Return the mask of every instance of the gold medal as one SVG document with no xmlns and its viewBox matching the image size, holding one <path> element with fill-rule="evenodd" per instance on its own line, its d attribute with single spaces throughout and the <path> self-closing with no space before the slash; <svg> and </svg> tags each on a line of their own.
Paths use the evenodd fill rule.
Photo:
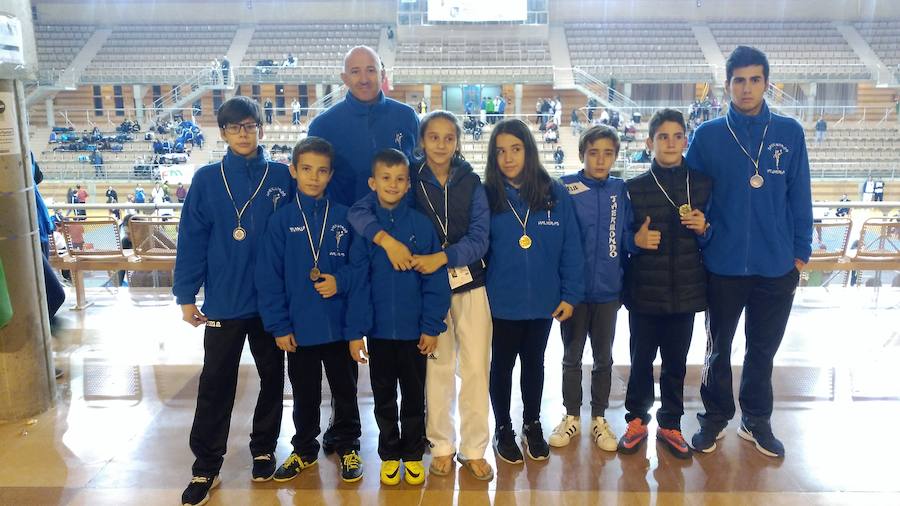
<svg viewBox="0 0 900 506">
<path fill-rule="evenodd" d="M 315 282 L 321 279 L 322 275 L 321 271 L 318 267 L 314 267 L 310 270 L 309 275 L 311 281 Z"/>
<path fill-rule="evenodd" d="M 764 179 L 762 176 L 757 173 L 750 178 L 749 182 L 751 187 L 755 189 L 761 188 L 764 184 Z"/>
<path fill-rule="evenodd" d="M 232 235 L 234 240 L 239 241 L 243 241 L 246 237 L 246 230 L 239 226 L 233 230 L 233 234 Z"/>
<path fill-rule="evenodd" d="M 520 238 L 518 242 L 520 247 L 523 249 L 529 249 L 532 245 L 532 240 L 527 234 L 523 234 Z"/>
<path fill-rule="evenodd" d="M 680 217 L 685 217 L 689 215 L 692 211 L 691 206 L 688 204 L 684 204 L 680 206 L 679 205 L 678 212 Z"/>
</svg>

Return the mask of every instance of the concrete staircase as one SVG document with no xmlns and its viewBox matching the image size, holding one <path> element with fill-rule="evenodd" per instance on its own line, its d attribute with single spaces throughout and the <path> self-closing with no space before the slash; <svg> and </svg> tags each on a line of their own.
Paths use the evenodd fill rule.
<svg viewBox="0 0 900 506">
<path fill-rule="evenodd" d="M 112 29 L 98 29 L 91 36 L 67 68 L 59 74 L 58 78 L 50 85 L 39 85 L 26 96 L 26 106 L 28 107 L 41 101 L 50 98 L 60 91 L 76 89 L 83 71 L 90 63 L 112 33 Z"/>
<path fill-rule="evenodd" d="M 839 22 L 835 22 L 834 25 L 863 63 L 867 66 L 876 82 L 876 87 L 895 87 L 900 86 L 896 77 L 888 67 L 872 49 L 855 27 L 848 23 Z"/>
</svg>

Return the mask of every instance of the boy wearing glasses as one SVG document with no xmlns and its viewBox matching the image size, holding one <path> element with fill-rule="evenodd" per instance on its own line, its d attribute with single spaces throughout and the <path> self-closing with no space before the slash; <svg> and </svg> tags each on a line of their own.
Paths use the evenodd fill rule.
<svg viewBox="0 0 900 506">
<path fill-rule="evenodd" d="M 192 479 L 183 493 L 182 504 L 193 506 L 206 503 L 211 488 L 219 484 L 219 474 L 225 453 L 236 389 L 241 351 L 247 338 L 260 378 L 260 386 L 250 438 L 250 449 L 253 460 L 252 481 L 267 481 L 275 474 L 274 454 L 282 416 L 283 368 L 284 356 L 271 334 L 265 331 L 258 310 L 253 267 L 268 219 L 276 209 L 293 199 L 293 185 L 288 166 L 266 160 L 257 140 L 263 137 L 259 104 L 246 97 L 239 96 L 226 101 L 219 110 L 217 118 L 221 136 L 229 147 L 222 161 L 199 168 L 195 174 L 181 214 L 173 291 L 184 321 L 196 327 L 205 324 L 203 368 L 200 377 L 196 410 L 190 437 L 190 447 L 195 456 Z M 202 285 L 205 293 L 202 309 L 197 308 L 195 298 Z"/>
</svg>

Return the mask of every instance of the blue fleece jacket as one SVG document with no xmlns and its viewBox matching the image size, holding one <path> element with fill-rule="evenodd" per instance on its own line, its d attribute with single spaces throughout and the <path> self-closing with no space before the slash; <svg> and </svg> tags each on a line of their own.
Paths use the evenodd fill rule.
<svg viewBox="0 0 900 506">
<path fill-rule="evenodd" d="M 330 203 L 322 235 L 327 198 L 315 199 L 297 192 L 294 201 L 278 210 L 269 220 L 262 248 L 257 258 L 256 279 L 260 313 L 266 330 L 278 337 L 293 333 L 298 346 L 311 346 L 345 340 L 344 327 L 347 294 L 353 283 L 349 263 L 349 253 L 352 236 L 346 217 L 347 208 L 337 203 Z M 308 233 L 312 236 L 313 245 L 318 248 L 320 235 L 322 240 L 317 267 L 325 274 L 334 275 L 338 293 L 325 299 L 316 290 L 308 273 L 315 266 Z M 308 224 L 308 230 L 301 214 L 301 205 Z"/>
<path fill-rule="evenodd" d="M 492 317 L 511 320 L 542 319 L 549 318 L 562 300 L 575 306 L 582 301 L 584 293 L 584 254 L 578 225 L 571 198 L 561 184 L 556 181 L 552 182 L 552 193 L 556 203 L 552 210 L 532 211 L 526 224 L 527 235 L 533 240 L 530 248 L 522 249 L 518 243 L 524 229 L 510 209 L 492 215 L 490 228 L 491 232 L 488 260 L 487 287 Z M 528 205 L 520 198 L 518 190 L 507 184 L 505 188 L 507 198 L 524 221 Z"/>
<path fill-rule="evenodd" d="M 257 252 L 268 220 L 277 208 L 292 201 L 296 185 L 286 165 L 268 161 L 269 173 L 259 192 L 242 216 L 241 224 L 247 235 L 243 241 L 234 240 L 232 234 L 237 225 L 237 214 L 222 179 L 219 162 L 197 169 L 183 206 L 179 228 L 173 291 L 178 304 L 193 304 L 200 287 L 204 287 L 205 299 L 201 310 L 212 320 L 247 318 L 259 316 L 254 278 L 254 269 Z M 267 165 L 262 148 L 258 148 L 256 157 L 249 159 L 236 155 L 229 149 L 222 162 L 234 202 L 239 209 L 246 203 L 261 181 Z"/>
<path fill-rule="evenodd" d="M 628 236 L 626 232 L 631 215 L 631 206 L 624 180 L 612 176 L 602 181 L 588 178 L 582 169 L 576 174 L 565 175 L 561 179 L 572 199 L 579 225 L 584 253 L 585 267 L 584 279 L 586 284 L 584 302 L 591 303 L 603 303 L 618 300 L 622 289 L 622 283 L 628 240 Z"/>
<path fill-rule="evenodd" d="M 466 233 L 458 242 L 448 245 L 444 250 L 448 260 L 448 267 L 457 267 L 466 266 L 483 258 L 488 249 L 490 218 L 490 211 L 484 186 L 478 184 L 472 197 L 469 213 L 469 225 Z M 382 228 L 375 215 L 377 205 L 377 194 L 371 192 L 351 207 L 348 218 L 357 233 L 361 233 L 367 240 L 372 241 L 374 237 Z M 420 181 L 438 188 L 443 194 L 445 190 L 426 164 L 421 164 L 417 174 Z M 464 161 L 458 161 L 451 169 L 448 186 L 450 192 L 458 174 L 472 171 L 471 165 Z M 414 206 L 415 198 L 406 200 Z M 410 189 L 409 195 L 415 193 Z"/>
<path fill-rule="evenodd" d="M 696 131 L 686 157 L 687 166 L 713 177 L 713 192 L 707 220 L 715 230 L 703 251 L 704 263 L 710 272 L 721 275 L 779 277 L 793 269 L 795 258 L 808 262 L 811 252 L 812 230 L 812 208 L 809 163 L 802 126 L 794 119 L 773 114 L 765 103 L 757 116 L 748 116 L 730 107 L 727 117 L 736 136 L 754 159 L 762 140 L 763 144 L 759 164 L 759 171 L 765 184 L 756 190 L 748 183 L 755 170 L 750 158 L 742 151 L 728 129 L 725 116 L 703 123 Z M 768 123 L 768 130 L 763 140 L 763 134 Z"/>
<path fill-rule="evenodd" d="M 335 174 L 328 187 L 329 195 L 337 202 L 349 206 L 370 192 L 367 182 L 370 175 L 373 156 L 380 150 L 390 148 L 398 149 L 411 159 L 418 138 L 418 117 L 410 106 L 386 97 L 380 92 L 375 102 L 371 104 L 361 102 L 348 92 L 343 100 L 317 116 L 310 125 L 308 135 L 327 139 L 334 147 L 335 157 L 332 163 Z"/>
<path fill-rule="evenodd" d="M 444 319 L 450 306 L 451 294 L 446 267 L 441 267 L 432 274 L 422 275 L 415 271 L 395 271 L 383 249 L 368 241 L 358 240 L 351 245 L 350 260 L 355 281 L 348 300 L 347 335 L 348 340 L 354 340 L 366 336 L 382 339 L 419 341 L 421 334 L 436 336 L 447 329 Z M 404 199 L 393 211 L 378 206 L 376 213 L 378 221 L 385 231 L 408 247 L 413 254 L 431 254 L 440 250 L 439 240 L 432 224 L 424 215 L 410 208 Z"/>
</svg>

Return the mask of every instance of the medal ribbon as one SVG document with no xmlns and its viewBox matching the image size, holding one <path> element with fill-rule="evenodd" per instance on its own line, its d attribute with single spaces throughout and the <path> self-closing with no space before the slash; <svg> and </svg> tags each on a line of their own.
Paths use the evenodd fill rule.
<svg viewBox="0 0 900 506">
<path fill-rule="evenodd" d="M 423 183 L 420 177 L 420 185 L 426 200 L 439 225 L 440 229 L 443 234 L 443 245 L 446 246 L 448 241 L 449 218 L 448 217 L 448 203 L 449 185 L 446 185 L 443 190 L 444 192 L 444 221 L 442 222 L 430 199 Z M 417 172 L 420 174 L 425 165 L 424 161 L 422 165 Z"/>
<path fill-rule="evenodd" d="M 326 207 L 319 239 L 318 244 L 318 248 L 314 247 L 313 240 L 306 216 L 299 198 L 299 192 L 295 197 L 305 226 L 309 243 L 314 261 L 314 268 L 318 268 L 318 262 L 323 241 L 330 205 L 330 201 L 326 200 Z"/>
<path fill-rule="evenodd" d="M 767 131 L 771 123 L 771 111 L 769 114 L 769 119 L 763 132 L 757 155 L 755 161 L 747 150 L 742 144 L 735 133 L 730 124 L 729 118 L 729 114 L 726 114 L 726 125 L 732 136 L 742 151 L 750 160 L 754 166 L 755 170 L 755 175 L 759 177 L 759 163 L 761 156 L 761 152 L 763 148 Z"/>
<path fill-rule="evenodd" d="M 679 205 L 678 207 L 660 183 L 651 167 L 650 172 L 656 184 L 666 198 L 677 211 L 679 210 Z M 686 170 L 687 203 L 687 205 L 693 209 L 691 204 L 690 187 L 690 181 L 689 174 Z"/>
<path fill-rule="evenodd" d="M 238 210 L 227 180 L 224 169 L 224 160 L 220 164 L 221 175 L 228 195 L 232 203 L 237 216 L 237 227 L 241 229 L 241 219 L 243 214 L 250 204 L 258 194 L 265 182 L 269 169 L 269 163 L 266 161 L 265 171 L 257 188 L 248 200 L 240 210 Z"/>
<path fill-rule="evenodd" d="M 508 198 L 507 199 L 510 208 L 514 214 L 517 220 L 523 228 L 523 236 L 527 236 L 526 228 L 529 217 L 530 211 L 530 207 L 526 212 L 524 222 L 520 217 L 512 204 Z"/>
</svg>

